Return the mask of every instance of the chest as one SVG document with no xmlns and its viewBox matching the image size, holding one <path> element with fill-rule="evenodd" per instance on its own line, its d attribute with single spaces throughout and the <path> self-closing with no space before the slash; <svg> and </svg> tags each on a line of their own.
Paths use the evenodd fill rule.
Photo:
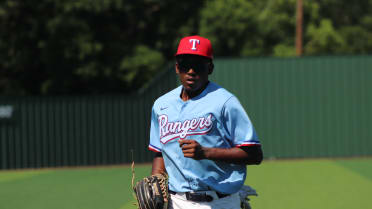
<svg viewBox="0 0 372 209">
<path fill-rule="evenodd" d="M 212 130 L 220 120 L 220 108 L 211 104 L 209 106 L 204 104 L 200 102 L 185 102 L 187 103 L 171 104 L 166 104 L 160 107 L 157 116 L 158 123 L 159 129 L 159 134 L 161 142 L 165 144 L 175 139 L 184 139 L 190 136 L 196 137 L 207 136 Z"/>
</svg>

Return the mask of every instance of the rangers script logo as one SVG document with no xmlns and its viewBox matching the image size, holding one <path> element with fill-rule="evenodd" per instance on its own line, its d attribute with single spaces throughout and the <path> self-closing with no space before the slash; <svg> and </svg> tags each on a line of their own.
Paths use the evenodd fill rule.
<svg viewBox="0 0 372 209">
<path fill-rule="evenodd" d="M 209 116 L 204 117 L 194 118 L 190 120 L 186 120 L 182 122 L 178 121 L 174 122 L 168 122 L 168 116 L 166 115 L 160 115 L 158 118 L 159 125 L 160 141 L 164 144 L 165 144 L 170 141 L 177 138 L 183 139 L 190 135 L 203 135 L 209 132 L 212 128 L 213 123 L 212 122 L 212 114 L 207 115 Z"/>
</svg>

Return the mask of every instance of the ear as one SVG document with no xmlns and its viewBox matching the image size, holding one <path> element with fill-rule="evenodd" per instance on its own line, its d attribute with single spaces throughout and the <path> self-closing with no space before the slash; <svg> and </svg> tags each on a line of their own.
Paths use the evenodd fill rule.
<svg viewBox="0 0 372 209">
<path fill-rule="evenodd" d="M 177 64 L 176 62 L 175 67 L 176 74 L 180 74 L 179 69 L 178 62 Z"/>
<path fill-rule="evenodd" d="M 213 73 L 214 68 L 214 64 L 212 63 L 213 62 L 209 63 L 208 69 L 208 73 L 209 75 Z"/>
</svg>

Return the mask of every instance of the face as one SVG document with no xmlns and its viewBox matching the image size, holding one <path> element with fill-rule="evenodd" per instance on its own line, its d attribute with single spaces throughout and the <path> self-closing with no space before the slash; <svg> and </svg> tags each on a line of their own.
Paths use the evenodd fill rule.
<svg viewBox="0 0 372 209">
<path fill-rule="evenodd" d="M 212 73 L 213 69 L 211 62 L 204 58 L 200 56 L 194 55 L 183 55 L 177 58 L 176 71 L 183 86 L 185 91 L 192 93 L 199 92 L 208 82 L 208 76 Z"/>
</svg>

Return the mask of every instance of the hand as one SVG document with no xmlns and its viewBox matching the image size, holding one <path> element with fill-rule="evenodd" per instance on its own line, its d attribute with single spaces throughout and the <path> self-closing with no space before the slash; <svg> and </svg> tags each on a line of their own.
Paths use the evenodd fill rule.
<svg viewBox="0 0 372 209">
<path fill-rule="evenodd" d="M 206 159 L 205 153 L 205 149 L 207 148 L 202 147 L 197 141 L 190 139 L 189 140 L 185 139 L 186 140 L 179 140 L 179 143 L 181 148 L 184 155 L 184 157 L 191 158 L 195 159 L 196 160 Z"/>
</svg>

